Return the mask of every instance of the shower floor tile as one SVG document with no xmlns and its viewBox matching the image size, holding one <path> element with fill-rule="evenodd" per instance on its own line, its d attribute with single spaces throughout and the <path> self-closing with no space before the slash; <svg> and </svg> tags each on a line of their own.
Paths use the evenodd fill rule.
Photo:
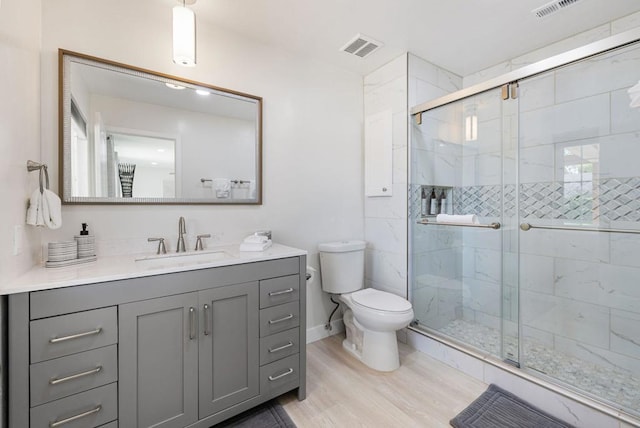
<svg viewBox="0 0 640 428">
<path fill-rule="evenodd" d="M 617 367 L 603 366 L 588 362 L 555 350 L 544 344 L 529 340 L 524 343 L 524 358 L 520 360 L 522 366 L 544 374 L 626 409 L 629 413 L 637 413 L 640 408 L 640 376 Z M 500 332 L 495 329 L 463 320 L 454 320 L 437 331 L 464 343 L 468 344 L 496 356 L 500 356 Z M 516 338 L 506 337 L 505 349 L 516 349 Z"/>
</svg>

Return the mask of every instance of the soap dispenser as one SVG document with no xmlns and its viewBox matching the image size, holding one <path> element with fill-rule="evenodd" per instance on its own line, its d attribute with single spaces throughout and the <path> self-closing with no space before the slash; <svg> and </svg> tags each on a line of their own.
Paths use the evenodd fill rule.
<svg viewBox="0 0 640 428">
<path fill-rule="evenodd" d="M 77 242 L 78 246 L 78 258 L 82 258 L 95 257 L 96 254 L 95 249 L 95 236 L 89 234 L 89 231 L 87 230 L 88 224 L 86 223 L 82 223 L 82 229 L 79 233 L 79 235 L 75 235 L 74 237 Z"/>
</svg>

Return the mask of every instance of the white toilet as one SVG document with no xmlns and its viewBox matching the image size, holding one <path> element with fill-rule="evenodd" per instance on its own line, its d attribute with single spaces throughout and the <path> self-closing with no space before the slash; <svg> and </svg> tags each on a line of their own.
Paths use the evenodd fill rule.
<svg viewBox="0 0 640 428">
<path fill-rule="evenodd" d="M 338 295 L 340 299 L 348 307 L 343 316 L 348 337 L 342 342 L 345 349 L 368 366 L 378 371 L 392 371 L 400 367 L 396 335 L 396 331 L 407 326 L 414 318 L 412 306 L 409 301 L 393 294 L 369 288 L 364 290 L 364 250 L 366 245 L 365 241 L 343 241 L 319 244 L 322 287 L 325 292 Z"/>
</svg>

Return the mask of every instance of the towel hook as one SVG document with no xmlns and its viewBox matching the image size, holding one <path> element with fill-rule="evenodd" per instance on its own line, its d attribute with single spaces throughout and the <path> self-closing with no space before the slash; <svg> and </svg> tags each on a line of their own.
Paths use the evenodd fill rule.
<svg viewBox="0 0 640 428">
<path fill-rule="evenodd" d="M 30 172 L 39 171 L 39 186 L 41 194 L 43 193 L 45 188 L 49 190 L 49 182 L 48 169 L 46 164 L 39 163 L 28 159 L 27 164 L 27 170 Z M 43 173 L 44 175 L 44 181 L 43 178 Z"/>
</svg>

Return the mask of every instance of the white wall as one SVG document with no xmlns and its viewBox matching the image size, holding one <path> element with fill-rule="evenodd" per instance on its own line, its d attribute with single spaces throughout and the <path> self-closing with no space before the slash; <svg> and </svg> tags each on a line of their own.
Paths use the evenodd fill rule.
<svg viewBox="0 0 640 428">
<path fill-rule="evenodd" d="M 151 252 L 154 248 L 145 241 L 148 236 L 162 236 L 168 239 L 168 249 L 176 244 L 178 218 L 183 215 L 187 219 L 188 244 L 193 247 L 195 234 L 212 233 L 208 244 L 237 241 L 256 229 L 272 229 L 275 241 L 310 251 L 309 264 L 317 266 L 317 242 L 363 237 L 363 198 L 361 125 L 362 121 L 362 79 L 357 75 L 322 64 L 303 60 L 289 53 L 198 22 L 198 64 L 194 69 L 175 66 L 171 60 L 171 2 L 158 2 L 154 9 L 145 2 L 115 0 L 96 2 L 81 0 L 43 1 L 42 38 L 42 148 L 45 159 L 55 165 L 57 157 L 57 48 L 63 48 L 260 96 L 264 98 L 263 127 L 264 202 L 262 206 L 63 206 L 63 229 L 44 233 L 42 243 L 71 236 L 78 232 L 81 222 L 88 222 L 98 241 L 99 255 L 136 250 Z M 308 290 L 308 324 L 310 328 L 324 324 L 332 306 L 321 292 L 318 280 Z"/>
<path fill-rule="evenodd" d="M 28 159 L 40 161 L 40 72 L 40 0 L 3 0 L 0 4 L 0 96 L 0 174 L 0 198 L 4 207 L 0 210 L 0 281 L 6 281 L 12 279 L 31 267 L 38 258 L 39 230 L 25 228 L 27 200 L 38 183 L 37 173 L 27 173 L 26 164 Z M 14 225 L 22 225 L 22 231 L 19 235 L 23 245 L 21 254 L 13 256 Z"/>
</svg>

